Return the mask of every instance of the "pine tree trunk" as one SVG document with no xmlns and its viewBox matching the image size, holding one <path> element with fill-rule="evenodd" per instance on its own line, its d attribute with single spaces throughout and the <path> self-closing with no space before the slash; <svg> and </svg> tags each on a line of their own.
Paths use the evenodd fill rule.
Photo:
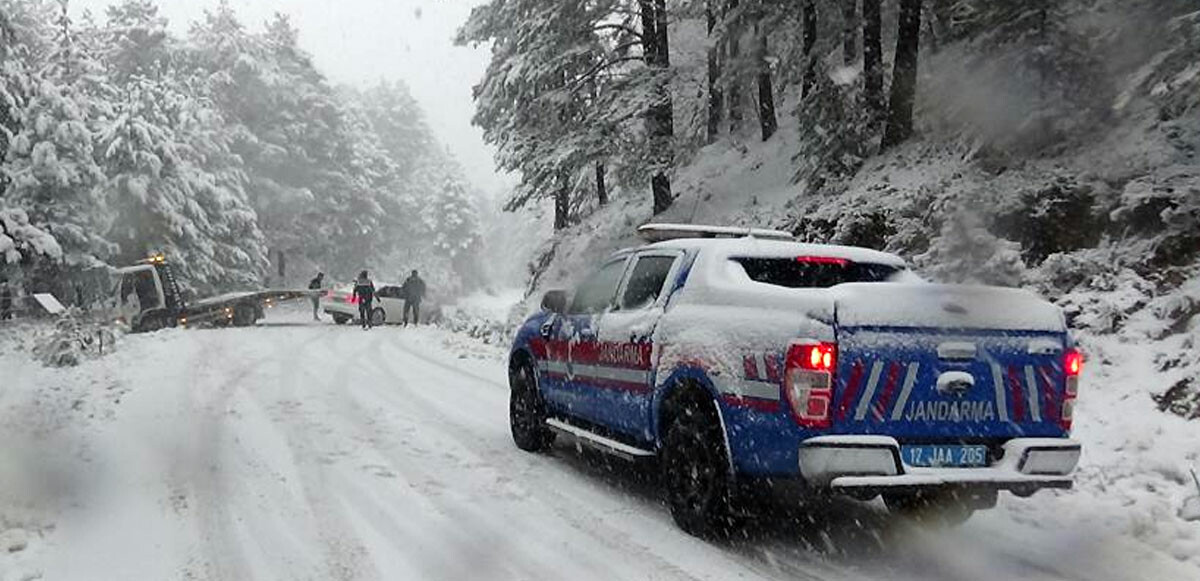
<svg viewBox="0 0 1200 581">
<path fill-rule="evenodd" d="M 864 93 L 866 104 L 870 111 L 872 124 L 882 118 L 883 106 L 883 85 L 881 25 L 881 0 L 862 0 Z"/>
<path fill-rule="evenodd" d="M 841 0 L 843 11 L 843 62 L 845 66 L 850 66 L 854 65 L 858 58 L 857 49 L 858 27 L 857 16 L 857 0 Z"/>
<path fill-rule="evenodd" d="M 728 62 L 732 68 L 729 74 L 729 84 L 725 93 L 729 108 L 728 115 L 730 123 L 730 133 L 736 133 L 741 127 L 744 116 L 742 106 L 743 96 L 742 92 L 740 55 L 741 19 L 735 16 L 729 21 L 727 34 L 728 38 L 727 42 Z M 727 5 L 729 12 L 735 12 L 739 6 L 739 0 L 729 0 Z"/>
<path fill-rule="evenodd" d="M 608 194 L 605 179 L 605 166 L 603 162 L 596 162 L 595 166 L 595 170 L 597 194 L 597 198 L 599 206 L 605 206 L 608 202 Z"/>
<path fill-rule="evenodd" d="M 804 4 L 803 25 L 803 52 L 805 60 L 805 68 L 802 83 L 802 97 L 806 97 L 810 94 L 815 83 L 816 66 L 814 53 L 817 31 L 816 27 L 817 23 L 816 4 L 815 0 L 805 0 Z"/>
<path fill-rule="evenodd" d="M 768 39 L 765 31 L 758 27 L 757 36 L 756 60 L 757 64 L 758 98 L 758 111 L 762 140 L 767 141 L 777 130 L 778 126 L 773 95 L 773 88 L 770 67 L 768 60 Z"/>
<path fill-rule="evenodd" d="M 673 110 L 670 92 L 666 75 L 670 66 L 668 29 L 665 0 L 639 0 L 643 30 L 643 44 L 646 63 L 659 76 L 654 82 L 655 99 L 647 112 L 646 120 L 651 159 L 654 167 L 651 182 L 653 201 L 653 213 L 658 214 L 669 208 L 673 200 L 668 172 L 672 162 Z"/>
<path fill-rule="evenodd" d="M 716 42 L 708 48 L 707 60 L 707 87 L 708 93 L 706 139 L 708 144 L 714 142 L 719 134 L 724 112 L 724 95 L 720 80 L 722 74 L 721 51 Z M 708 35 L 711 43 L 716 23 L 716 15 L 713 4 L 719 0 L 707 0 L 705 11 Z"/>
<path fill-rule="evenodd" d="M 890 96 L 888 120 L 882 144 L 884 148 L 899 144 L 911 137 L 913 133 L 913 110 L 917 80 L 921 14 L 921 0 L 900 0 L 899 28 Z"/>
<path fill-rule="evenodd" d="M 561 230 L 567 228 L 569 224 L 569 191 L 568 183 L 564 176 L 560 175 L 557 181 L 557 188 L 554 194 L 555 207 L 554 226 L 554 230 Z"/>
</svg>

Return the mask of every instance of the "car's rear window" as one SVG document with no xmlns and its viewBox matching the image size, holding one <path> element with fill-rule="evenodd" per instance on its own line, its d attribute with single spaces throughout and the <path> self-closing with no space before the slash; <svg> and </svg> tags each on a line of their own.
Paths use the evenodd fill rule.
<svg viewBox="0 0 1200 581">
<path fill-rule="evenodd" d="M 731 259 L 741 265 L 749 277 L 756 282 L 791 288 L 824 288 L 844 283 L 861 282 L 885 282 L 902 272 L 903 268 L 891 265 L 833 260 L 829 261 L 804 261 L 792 258 L 766 258 L 742 257 Z"/>
</svg>

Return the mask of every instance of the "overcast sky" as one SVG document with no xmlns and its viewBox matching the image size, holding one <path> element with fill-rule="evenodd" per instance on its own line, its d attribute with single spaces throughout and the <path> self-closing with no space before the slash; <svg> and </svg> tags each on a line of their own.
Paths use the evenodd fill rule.
<svg viewBox="0 0 1200 581">
<path fill-rule="evenodd" d="M 312 54 L 319 68 L 336 83 L 366 84 L 382 78 L 404 80 L 420 103 L 435 134 L 460 161 L 472 182 L 491 195 L 510 181 L 495 174 L 491 149 L 482 142 L 482 132 L 469 123 L 474 110 L 470 91 L 487 66 L 488 50 L 453 46 L 452 40 L 457 27 L 466 19 L 472 7 L 484 0 L 227 0 L 248 27 L 257 31 L 276 12 L 287 14 L 300 33 L 300 44 Z M 216 5 L 219 0 L 155 0 L 162 15 L 170 20 L 173 31 L 185 34 L 188 23 L 199 18 L 205 9 Z M 71 0 L 73 12 L 89 9 L 99 17 L 113 0 Z"/>
</svg>

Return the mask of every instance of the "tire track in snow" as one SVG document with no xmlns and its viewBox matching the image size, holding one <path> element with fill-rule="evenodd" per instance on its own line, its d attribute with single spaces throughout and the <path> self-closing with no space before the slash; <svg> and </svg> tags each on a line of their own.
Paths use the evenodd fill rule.
<svg viewBox="0 0 1200 581">
<path fill-rule="evenodd" d="M 230 501 L 236 498 L 253 497 L 255 493 L 240 479 L 242 472 L 238 463 L 253 462 L 252 452 L 236 439 L 237 427 L 228 425 L 232 400 L 239 391 L 248 389 L 248 379 L 278 358 L 278 352 L 263 354 L 241 349 L 241 342 L 228 340 L 258 329 L 221 329 L 211 331 L 213 340 L 202 342 L 197 364 L 205 375 L 223 378 L 213 391 L 206 390 L 204 381 L 197 381 L 188 392 L 188 409 L 200 415 L 192 427 L 191 442 L 183 442 L 169 476 L 172 488 L 190 491 L 188 497 L 196 499 L 194 512 L 200 534 L 204 569 L 209 579 L 237 580 L 254 578 L 240 514 L 232 514 Z M 239 361 L 232 372 L 219 374 L 214 371 L 232 361 Z M 311 336 L 298 346 L 302 348 L 318 340 L 320 336 Z"/>
<path fill-rule="evenodd" d="M 697 574 L 684 570 L 680 565 L 661 556 L 649 547 L 631 541 L 636 536 L 611 525 L 611 515 L 597 512 L 587 502 L 562 495 L 544 482 L 518 482 L 513 476 L 527 481 L 534 468 L 544 468 L 544 456 L 531 456 L 517 451 L 509 445 L 501 447 L 500 442 L 509 442 L 506 404 L 499 402 L 485 410 L 475 404 L 476 412 L 471 417 L 478 419 L 481 412 L 494 411 L 495 420 L 487 420 L 484 426 L 500 432 L 491 438 L 478 435 L 478 426 L 473 429 L 456 420 L 439 404 L 463 389 L 454 382 L 438 381 L 420 366 L 412 366 L 412 370 L 441 387 L 438 392 L 444 397 L 434 400 L 425 396 L 426 391 L 414 389 L 411 381 L 394 368 L 395 358 L 383 357 L 376 360 L 384 373 L 395 379 L 404 389 L 405 402 L 416 403 L 434 418 L 436 426 L 455 426 L 442 434 L 475 459 L 470 468 L 485 467 L 504 478 L 507 483 L 525 497 L 542 501 L 541 507 L 550 509 L 555 517 L 567 523 L 574 530 L 626 560 L 631 555 L 653 564 L 656 572 L 680 578 L 696 578 Z M 478 385 L 477 375 L 434 362 L 439 374 L 470 378 Z M 428 357 L 411 357 L 411 351 L 394 339 L 385 344 L 395 352 L 421 363 L 429 363 Z M 610 486 L 600 489 L 595 482 L 588 482 L 591 494 L 609 500 L 615 491 Z M 462 411 L 461 406 L 482 401 L 472 399 L 468 393 L 467 397 L 454 397 L 452 411 Z M 668 519 L 647 519 L 657 528 L 663 528 L 671 534 L 677 533 Z M 489 388 L 486 393 L 507 402 L 507 388 L 502 392 Z M 703 543 L 685 535 L 678 538 L 688 544 Z M 506 466 L 498 466 L 491 458 L 502 458 L 511 463 Z M 732 565 L 749 573 L 742 565 L 726 561 L 724 566 Z M 649 503 L 653 510 L 662 511 L 661 504 Z M 396 401 L 395 393 L 385 392 L 383 396 Z M 513 474 L 511 465 L 519 466 L 523 470 Z M 531 492 L 525 485 L 529 483 L 536 492 Z M 710 556 L 725 561 L 718 553 Z M 506 521 L 510 518 L 506 515 L 501 520 Z"/>
</svg>

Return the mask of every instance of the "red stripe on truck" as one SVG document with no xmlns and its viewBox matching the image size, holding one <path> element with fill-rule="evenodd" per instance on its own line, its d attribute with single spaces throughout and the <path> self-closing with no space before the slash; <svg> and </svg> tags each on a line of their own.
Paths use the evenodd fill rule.
<svg viewBox="0 0 1200 581">
<path fill-rule="evenodd" d="M 897 362 L 892 362 L 889 367 L 886 382 L 883 390 L 881 394 L 874 404 L 873 409 L 873 414 L 876 420 L 882 421 L 884 413 L 890 406 L 891 400 L 899 377 L 899 373 L 901 369 L 901 364 Z"/>
<path fill-rule="evenodd" d="M 1039 390 L 1043 397 L 1044 401 L 1044 411 L 1045 419 L 1056 421 L 1061 419 L 1061 411 L 1052 375 L 1052 368 L 1047 366 L 1040 366 L 1038 369 L 1038 375 L 1041 386 Z"/>
<path fill-rule="evenodd" d="M 1023 389 L 1019 375 L 1019 368 L 1016 366 L 1008 366 L 1008 377 L 1009 391 L 1012 401 L 1013 413 L 1012 422 L 1019 422 L 1025 414 L 1025 409 Z"/>
<path fill-rule="evenodd" d="M 845 419 L 854 400 L 861 383 L 864 370 L 863 362 L 860 359 L 855 362 L 841 398 L 837 405 L 837 420 L 841 421 Z"/>
</svg>

